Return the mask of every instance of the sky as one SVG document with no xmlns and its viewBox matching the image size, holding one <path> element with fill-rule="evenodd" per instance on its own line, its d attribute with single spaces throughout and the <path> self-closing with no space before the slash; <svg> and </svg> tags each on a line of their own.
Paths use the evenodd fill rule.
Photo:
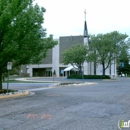
<svg viewBox="0 0 130 130">
<path fill-rule="evenodd" d="M 96 35 L 100 33 L 108 33 L 116 30 L 117 31 L 124 34 L 126 33 L 130 38 L 130 0 L 35 0 L 35 3 L 38 3 L 38 5 L 43 7 L 47 10 L 46 11 L 43 17 L 44 17 L 44 22 L 43 27 L 46 28 L 47 35 L 48 35 L 52 34 L 55 39 L 60 37 L 61 36 L 71 36 L 83 35 L 84 27 L 85 15 L 84 11 L 86 8 L 86 18 L 88 30 L 89 35 L 90 34 L 94 34 Z"/>
</svg>

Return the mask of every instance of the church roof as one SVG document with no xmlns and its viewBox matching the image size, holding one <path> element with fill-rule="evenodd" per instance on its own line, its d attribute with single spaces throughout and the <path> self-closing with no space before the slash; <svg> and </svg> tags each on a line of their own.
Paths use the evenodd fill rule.
<svg viewBox="0 0 130 130">
<path fill-rule="evenodd" d="M 88 37 L 88 34 L 87 23 L 85 19 L 84 28 L 84 37 Z"/>
</svg>

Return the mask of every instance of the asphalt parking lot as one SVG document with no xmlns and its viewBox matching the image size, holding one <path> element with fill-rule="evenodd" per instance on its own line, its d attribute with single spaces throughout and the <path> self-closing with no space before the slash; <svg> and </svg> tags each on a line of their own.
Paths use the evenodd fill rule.
<svg viewBox="0 0 130 130">
<path fill-rule="evenodd" d="M 59 86 L 49 89 L 40 89 L 36 91 L 31 91 L 30 95 L 23 97 L 4 99 L 0 100 L 0 130 L 119 130 L 118 125 L 120 126 L 123 119 L 126 123 L 130 118 L 130 78 L 118 78 L 118 80 L 110 81 L 104 81 L 96 80 L 97 84 L 93 85 L 75 86 L 77 85 L 63 86 Z M 37 87 L 36 85 L 32 87 Z M 125 129 L 130 129 L 129 127 Z M 29 89 L 29 85 L 27 88 Z M 39 88 L 41 87 L 43 86 L 39 86 Z"/>
</svg>

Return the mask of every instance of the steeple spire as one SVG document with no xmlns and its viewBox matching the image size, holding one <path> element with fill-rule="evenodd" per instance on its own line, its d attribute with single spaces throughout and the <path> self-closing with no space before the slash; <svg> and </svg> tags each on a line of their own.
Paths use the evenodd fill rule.
<svg viewBox="0 0 130 130">
<path fill-rule="evenodd" d="M 84 12 L 85 16 L 85 20 L 84 27 L 84 37 L 88 37 L 88 32 L 86 19 L 86 9 Z"/>
<path fill-rule="evenodd" d="M 85 17 L 85 22 L 86 20 L 86 8 L 84 11 Z"/>
</svg>

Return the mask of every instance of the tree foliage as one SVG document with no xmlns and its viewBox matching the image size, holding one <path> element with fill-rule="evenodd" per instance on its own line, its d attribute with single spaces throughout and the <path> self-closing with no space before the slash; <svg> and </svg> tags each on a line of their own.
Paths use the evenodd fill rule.
<svg viewBox="0 0 130 130">
<path fill-rule="evenodd" d="M 126 75 L 126 74 L 130 75 L 130 63 L 129 65 L 130 61 L 129 63 L 130 59 L 130 55 L 129 51 L 130 43 L 130 39 L 129 39 L 124 43 L 122 43 L 122 46 L 120 51 L 117 56 L 117 71 L 120 76 L 122 73 Z M 121 65 L 124 64 L 123 66 Z"/>
<path fill-rule="evenodd" d="M 46 30 L 41 26 L 44 22 L 44 18 L 43 17 L 46 10 L 42 7 L 40 7 L 36 4 L 37 5 L 33 5 L 33 0 L 0 0 L 0 89 L 2 89 L 2 83 L 1 81 L 3 72 L 7 71 L 6 66 L 7 66 L 7 62 L 12 61 L 13 61 L 15 67 L 16 66 L 23 64 L 27 64 L 37 62 L 46 56 L 47 51 L 57 44 L 57 42 L 53 41 L 53 37 L 51 36 L 47 38 L 46 37 Z"/>
<path fill-rule="evenodd" d="M 83 66 L 85 59 L 86 61 L 87 50 L 87 46 L 79 44 L 78 44 L 76 45 L 75 45 L 68 49 L 63 52 L 62 59 L 62 63 L 66 65 L 69 64 L 71 64 L 74 68 L 76 65 L 79 69 L 80 75 L 82 71 L 82 66 Z"/>
<path fill-rule="evenodd" d="M 90 51 L 88 57 L 88 61 L 95 62 L 96 64 L 100 64 L 102 65 L 103 75 L 105 75 L 105 71 L 116 57 L 121 50 L 122 46 L 125 42 L 125 40 L 127 37 L 127 35 L 126 34 L 122 34 L 116 31 L 114 31 L 109 33 L 103 34 L 93 35 L 90 36 Z"/>
</svg>

